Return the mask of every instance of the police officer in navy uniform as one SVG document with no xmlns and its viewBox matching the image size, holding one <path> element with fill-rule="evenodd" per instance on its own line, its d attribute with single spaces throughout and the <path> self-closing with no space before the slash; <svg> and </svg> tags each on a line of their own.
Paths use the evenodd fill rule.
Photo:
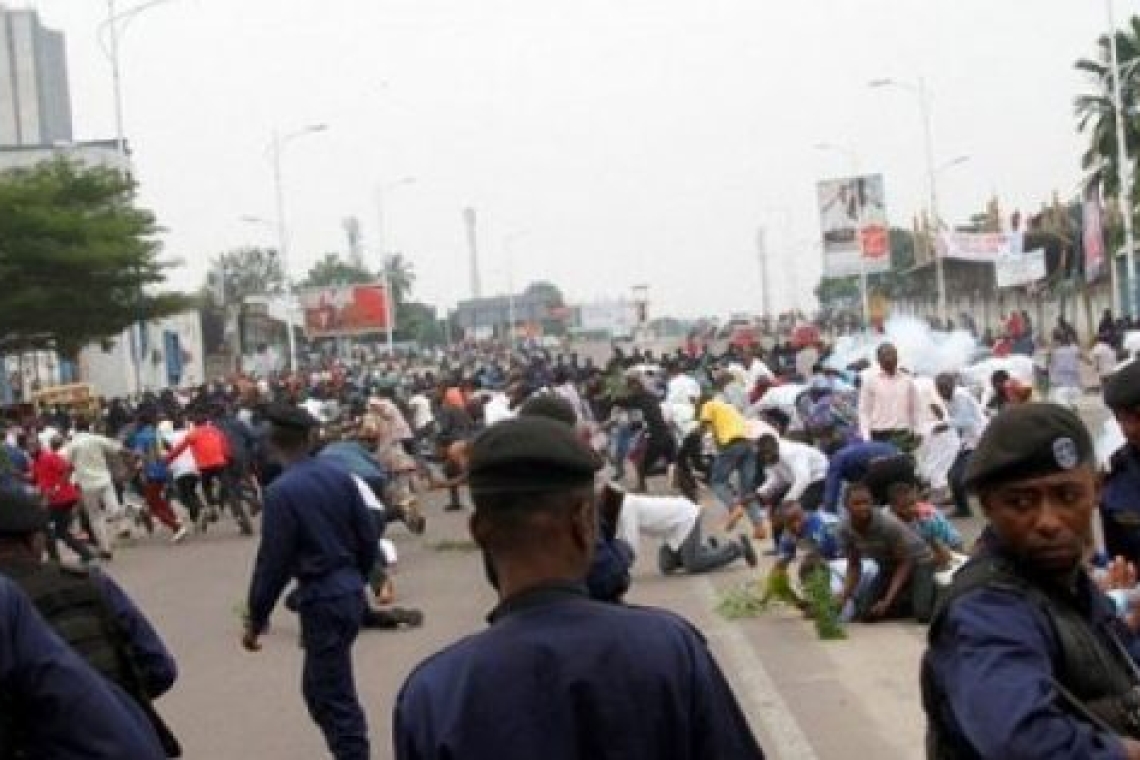
<svg viewBox="0 0 1140 760">
<path fill-rule="evenodd" d="M 293 578 L 297 584 L 286 603 L 299 614 L 304 660 L 302 690 L 311 717 L 322 730 L 331 753 L 337 760 L 357 760 L 370 756 L 365 717 L 356 693 L 350 652 L 361 626 L 365 608 L 364 583 L 377 560 L 378 539 L 374 522 L 352 476 L 310 455 L 317 421 L 303 409 L 275 403 L 264 414 L 271 426 L 268 443 L 285 470 L 265 491 L 261 540 L 249 592 L 247 625 L 242 644 L 248 651 L 257 651 L 271 613 L 286 584 Z"/>
<path fill-rule="evenodd" d="M 1085 559 L 1091 551 L 1091 519 L 1098 499 L 1092 440 L 1079 418 L 1065 407 L 1034 402 L 1007 408 L 991 422 L 967 468 L 965 482 L 979 499 L 988 522 L 974 557 L 960 570 L 932 622 L 922 670 L 923 701 L 928 718 L 928 758 L 1068 758 L 1086 760 L 1140 758 L 1140 680 L 1136 666 L 1140 644 L 1086 572 Z"/>
<path fill-rule="evenodd" d="M 169 691 L 178 676 L 175 661 L 154 628 L 122 589 L 108 576 L 93 570 L 42 561 L 46 551 L 48 513 L 25 492 L 0 491 L 0 572 L 20 586 L 46 621 L 65 642 L 92 667 L 134 700 L 149 719 L 169 757 L 181 757 L 181 746 L 151 702 Z"/>
<path fill-rule="evenodd" d="M 1104 483 L 1101 499 L 1101 511 L 1107 552 L 1113 557 L 1122 556 L 1132 563 L 1140 565 L 1140 361 L 1131 361 L 1104 380 L 1104 402 L 1115 416 L 1127 442 L 1110 458 L 1110 471 Z"/>
<path fill-rule="evenodd" d="M 474 441 L 469 470 L 469 485 L 475 507 L 470 526 L 473 539 L 490 557 L 501 603 L 489 615 L 490 628 L 450 647 L 420 664 L 403 685 L 394 710 L 395 756 L 400 760 L 535 760 L 591 759 L 654 760 L 725 758 L 748 760 L 764 757 L 728 685 L 700 634 L 684 620 L 666 611 L 603 603 L 589 598 L 584 584 L 597 531 L 593 483 L 600 461 L 566 424 L 541 416 L 526 416 L 494 424 Z"/>
</svg>

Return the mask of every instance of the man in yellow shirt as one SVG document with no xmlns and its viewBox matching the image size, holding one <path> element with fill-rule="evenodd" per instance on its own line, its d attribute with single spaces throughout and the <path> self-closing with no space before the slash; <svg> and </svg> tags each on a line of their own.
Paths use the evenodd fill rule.
<svg viewBox="0 0 1140 760">
<path fill-rule="evenodd" d="M 744 498 L 754 491 L 757 471 L 757 456 L 754 445 L 746 436 L 746 421 L 736 408 L 722 399 L 706 396 L 701 402 L 699 418 L 703 428 L 711 431 L 718 448 L 718 453 L 712 464 L 709 479 L 709 486 L 719 500 L 729 512 L 729 527 L 735 524 L 744 513 Z M 765 538 L 766 532 L 762 523 L 754 523 L 754 534 L 756 538 Z M 736 478 L 735 487 L 732 480 L 735 474 Z"/>
</svg>

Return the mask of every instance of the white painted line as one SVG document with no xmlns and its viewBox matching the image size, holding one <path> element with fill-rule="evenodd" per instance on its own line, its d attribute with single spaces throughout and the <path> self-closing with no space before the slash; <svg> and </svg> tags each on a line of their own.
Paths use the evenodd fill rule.
<svg viewBox="0 0 1140 760">
<path fill-rule="evenodd" d="M 781 696 L 773 680 L 738 626 L 727 621 L 715 612 L 706 618 L 710 621 L 701 630 L 710 642 L 715 641 L 727 660 L 719 663 L 732 684 L 750 725 L 758 727 L 765 740 L 763 748 L 768 758 L 779 760 L 818 760 L 818 756 L 808 741 L 798 722 Z M 707 577 L 693 578 L 708 611 L 714 609 L 717 602 L 716 590 Z"/>
</svg>

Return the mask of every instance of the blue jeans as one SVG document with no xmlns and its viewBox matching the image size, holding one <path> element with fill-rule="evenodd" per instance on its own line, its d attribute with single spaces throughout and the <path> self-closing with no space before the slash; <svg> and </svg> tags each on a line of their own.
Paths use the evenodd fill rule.
<svg viewBox="0 0 1140 760">
<path fill-rule="evenodd" d="M 625 464 L 633 445 L 636 432 L 633 428 L 627 425 L 619 425 L 614 428 L 612 443 L 612 455 L 616 476 L 619 480 L 624 477 L 625 469 Z"/>
<path fill-rule="evenodd" d="M 725 507 L 730 508 L 739 502 L 743 496 L 754 490 L 757 470 L 757 453 L 752 443 L 744 439 L 739 439 L 722 448 L 712 463 L 710 475 L 710 488 Z M 737 477 L 737 483 L 734 489 L 732 481 L 734 473 Z"/>
</svg>

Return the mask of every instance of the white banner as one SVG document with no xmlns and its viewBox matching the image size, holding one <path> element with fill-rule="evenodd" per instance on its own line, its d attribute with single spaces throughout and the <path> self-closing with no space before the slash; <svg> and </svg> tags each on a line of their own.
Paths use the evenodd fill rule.
<svg viewBox="0 0 1140 760">
<path fill-rule="evenodd" d="M 1000 256 L 994 260 L 996 285 L 1000 288 L 1017 286 L 1031 283 L 1046 278 L 1046 261 L 1044 248 L 1022 253 Z"/>
<path fill-rule="evenodd" d="M 948 232 L 938 235 L 938 255 L 944 258 L 978 262 L 992 262 L 1003 256 L 1020 253 L 1023 245 L 1022 233 L 970 233 Z"/>
</svg>

